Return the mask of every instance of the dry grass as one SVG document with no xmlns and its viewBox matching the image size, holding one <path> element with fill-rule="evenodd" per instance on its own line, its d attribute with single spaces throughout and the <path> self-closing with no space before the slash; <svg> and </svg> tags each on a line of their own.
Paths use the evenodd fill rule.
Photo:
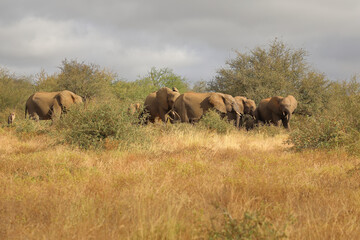
<svg viewBox="0 0 360 240">
<path fill-rule="evenodd" d="M 271 137 L 243 132 L 233 132 L 227 135 L 220 135 L 206 131 L 197 131 L 191 128 L 186 131 L 174 128 L 161 133 L 148 149 L 124 152 L 113 150 L 102 152 L 82 151 L 56 144 L 46 135 L 39 136 L 26 140 L 20 140 L 10 129 L 0 129 L 0 239 L 207 239 L 211 230 L 219 228 L 224 224 L 223 212 L 229 212 L 234 219 L 241 219 L 245 212 L 257 212 L 271 222 L 275 228 L 285 232 L 290 239 L 357 239 L 360 234 L 360 160 L 340 152 L 323 152 L 319 151 L 299 153 L 290 152 L 289 146 L 282 144 L 287 134 L 282 134 Z"/>
</svg>

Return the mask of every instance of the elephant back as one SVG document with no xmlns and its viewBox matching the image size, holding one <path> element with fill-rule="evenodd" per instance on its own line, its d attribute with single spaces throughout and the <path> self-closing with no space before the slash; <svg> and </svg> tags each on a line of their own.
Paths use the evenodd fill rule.
<svg viewBox="0 0 360 240">
<path fill-rule="evenodd" d="M 58 102 L 59 105 L 63 107 L 68 108 L 72 105 L 77 103 L 81 103 L 82 102 L 82 98 L 74 93 L 70 91 L 66 90 L 59 92 L 55 97 Z"/>
<path fill-rule="evenodd" d="M 269 101 L 267 105 L 267 109 L 271 111 L 273 113 L 278 114 L 276 115 L 280 115 L 282 114 L 280 109 L 280 105 L 283 99 L 283 97 L 279 96 L 274 96 L 276 97 L 272 97 Z"/>
</svg>

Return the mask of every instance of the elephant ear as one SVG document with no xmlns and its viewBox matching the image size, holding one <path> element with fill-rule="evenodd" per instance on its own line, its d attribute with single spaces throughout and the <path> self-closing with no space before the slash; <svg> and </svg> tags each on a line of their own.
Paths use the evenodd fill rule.
<svg viewBox="0 0 360 240">
<path fill-rule="evenodd" d="M 227 112 L 232 112 L 234 110 L 238 112 L 239 112 L 239 109 L 237 104 L 235 100 L 231 95 L 227 94 L 221 94 L 223 95 L 224 103 L 226 107 Z"/>
<path fill-rule="evenodd" d="M 246 101 L 247 98 L 245 97 L 238 96 L 234 97 L 234 98 L 239 108 L 240 112 L 240 113 L 244 113 Z"/>
<path fill-rule="evenodd" d="M 225 98 L 224 94 L 220 93 L 211 93 L 211 95 L 209 97 L 209 103 L 217 110 L 223 113 L 227 113 L 227 107 L 225 103 Z"/>
<path fill-rule="evenodd" d="M 169 109 L 168 98 L 168 92 L 172 90 L 168 89 L 170 88 L 164 87 L 160 89 L 156 92 L 156 99 L 159 105 L 162 109 L 167 110 Z"/>
<path fill-rule="evenodd" d="M 283 98 L 284 97 L 278 96 L 274 96 L 276 97 L 272 97 L 269 101 L 267 105 L 267 109 L 268 109 L 272 112 L 278 115 L 282 115 L 280 108 L 280 104 Z"/>
<path fill-rule="evenodd" d="M 74 98 L 72 97 L 71 92 L 70 92 L 66 90 L 59 92 L 55 97 L 60 107 L 61 106 L 67 107 L 74 103 Z"/>
</svg>

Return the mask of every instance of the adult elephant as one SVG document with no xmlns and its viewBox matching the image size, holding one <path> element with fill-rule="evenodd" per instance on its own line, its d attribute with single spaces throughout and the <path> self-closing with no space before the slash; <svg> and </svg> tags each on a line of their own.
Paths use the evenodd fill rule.
<svg viewBox="0 0 360 240">
<path fill-rule="evenodd" d="M 265 123 L 272 123 L 279 127 L 281 121 L 285 128 L 290 129 L 290 125 L 289 122 L 293 112 L 297 107 L 297 101 L 294 96 L 290 95 L 286 97 L 277 96 L 261 100 L 256 110 L 255 114 L 256 120 Z"/>
<path fill-rule="evenodd" d="M 25 118 L 27 117 L 27 113 L 29 113 L 29 118 L 36 120 L 47 120 L 54 119 L 58 117 L 63 113 L 65 113 L 73 104 L 82 103 L 82 97 L 79 96 L 72 92 L 67 90 L 55 92 L 37 92 L 30 96 L 27 101 L 25 108 Z"/>
<path fill-rule="evenodd" d="M 144 112 L 148 114 L 146 121 L 149 121 L 154 123 L 156 119 L 161 119 L 164 123 L 166 120 L 166 114 L 171 110 L 173 105 L 175 101 L 180 95 L 179 91 L 175 87 L 171 89 L 166 87 L 164 87 L 155 92 L 150 93 L 146 98 L 144 104 Z M 141 116 L 143 115 L 142 113 Z"/>
<path fill-rule="evenodd" d="M 214 109 L 218 111 L 223 117 L 227 116 L 229 120 L 234 120 L 237 127 L 239 126 L 240 118 L 243 110 L 239 108 L 239 107 L 235 100 L 231 95 L 220 93 L 201 93 L 189 92 L 180 95 L 175 102 L 173 107 L 175 120 L 179 120 L 182 122 L 187 122 L 192 123 L 198 121 L 204 114 L 204 113 L 210 109 Z"/>
</svg>

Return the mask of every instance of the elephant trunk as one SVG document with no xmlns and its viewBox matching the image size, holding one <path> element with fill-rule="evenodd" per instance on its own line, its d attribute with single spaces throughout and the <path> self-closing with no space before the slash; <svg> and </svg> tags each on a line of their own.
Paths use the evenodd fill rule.
<svg viewBox="0 0 360 240">
<path fill-rule="evenodd" d="M 286 108 L 286 110 L 285 108 L 282 114 L 283 115 L 282 120 L 283 124 L 286 129 L 289 129 L 289 123 L 291 116 L 291 111 L 290 113 L 289 109 Z"/>
<path fill-rule="evenodd" d="M 236 113 L 236 128 L 239 128 L 240 124 L 240 122 L 241 114 L 237 112 Z"/>
</svg>

